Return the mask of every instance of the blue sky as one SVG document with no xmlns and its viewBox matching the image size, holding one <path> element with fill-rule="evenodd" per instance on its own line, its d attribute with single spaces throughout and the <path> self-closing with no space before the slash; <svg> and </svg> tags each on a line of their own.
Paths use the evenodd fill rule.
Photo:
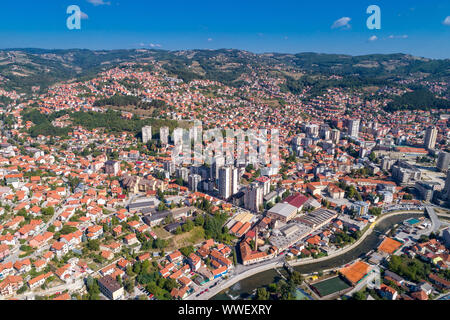
<svg viewBox="0 0 450 320">
<path fill-rule="evenodd" d="M 235 48 L 258 52 L 282 52 L 287 53 L 308 52 L 341 53 L 356 55 L 374 53 L 404 53 L 433 58 L 450 58 L 450 0 L 410 0 L 370 0 L 313 1 L 293 0 L 240 0 L 214 1 L 194 0 L 188 1 L 171 0 L 163 1 L 141 0 L 22 0 L 18 1 L 3 1 L 0 5 L 0 48 L 22 48 L 27 47 L 50 48 L 79 48 L 98 49 L 159 48 L 169 50 Z M 87 16 L 82 21 L 82 30 L 68 30 L 66 26 L 66 10 L 69 5 L 78 5 Z M 366 12 L 367 7 L 374 4 L 381 8 L 381 30 L 369 30 L 365 24 L 369 16 Z M 337 28 L 331 28 L 338 19 L 349 22 Z"/>
</svg>

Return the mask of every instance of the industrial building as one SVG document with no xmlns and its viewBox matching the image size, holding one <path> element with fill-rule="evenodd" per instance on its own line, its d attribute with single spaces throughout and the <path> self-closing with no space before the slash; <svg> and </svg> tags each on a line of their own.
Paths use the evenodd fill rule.
<svg viewBox="0 0 450 320">
<path fill-rule="evenodd" d="M 272 219 L 279 220 L 285 223 L 289 221 L 294 218 L 297 213 L 297 207 L 294 206 L 287 203 L 278 203 L 272 208 L 267 212 L 267 216 Z"/>
<path fill-rule="evenodd" d="M 300 222 L 310 227 L 315 230 L 320 228 L 325 225 L 329 223 L 335 218 L 338 216 L 337 212 L 327 209 L 323 208 L 319 208 L 310 213 L 307 214 L 300 217 L 296 218 L 296 221 Z"/>
<path fill-rule="evenodd" d="M 312 230 L 311 228 L 305 225 L 298 223 L 290 223 L 278 229 L 273 230 L 272 236 L 269 239 L 270 243 L 274 246 L 278 248 L 278 252 L 282 251 L 293 245 L 308 235 Z"/>
</svg>

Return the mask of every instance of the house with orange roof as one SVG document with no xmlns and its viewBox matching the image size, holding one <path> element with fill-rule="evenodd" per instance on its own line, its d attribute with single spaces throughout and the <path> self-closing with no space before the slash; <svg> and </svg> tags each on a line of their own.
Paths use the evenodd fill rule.
<svg viewBox="0 0 450 320">
<path fill-rule="evenodd" d="M 384 297 L 385 297 L 390 300 L 396 300 L 398 293 L 396 290 L 389 286 L 384 284 L 381 284 L 379 290 L 378 290 L 381 296 Z"/>
<path fill-rule="evenodd" d="M 189 278 L 185 276 L 182 276 L 182 277 L 178 279 L 178 281 L 181 285 L 185 287 L 189 287 L 192 283 L 192 280 Z"/>
<path fill-rule="evenodd" d="M 193 271 L 197 271 L 201 266 L 201 262 L 202 262 L 200 257 L 194 253 L 191 253 L 188 258 L 188 262 L 191 267 L 191 268 Z"/>
<path fill-rule="evenodd" d="M 53 243 L 50 249 L 53 253 L 54 252 L 57 257 L 60 258 L 69 252 L 69 248 L 66 242 L 62 241 L 58 241 Z"/>
<path fill-rule="evenodd" d="M 54 228 L 55 226 L 55 230 L 56 232 L 61 230 L 62 228 L 62 222 L 58 220 L 56 220 L 53 223 Z"/>
<path fill-rule="evenodd" d="M 52 276 L 54 274 L 51 272 L 47 272 L 49 273 L 42 274 L 28 281 L 28 287 L 29 285 L 30 289 L 33 289 L 39 286 L 42 286 L 48 278 Z"/>
<path fill-rule="evenodd" d="M 224 275 L 228 273 L 228 269 L 227 267 L 223 265 L 224 266 L 222 266 L 218 268 L 213 270 L 212 272 L 214 279 L 215 279 Z"/>
<path fill-rule="evenodd" d="M 16 261 L 13 266 L 19 273 L 25 273 L 30 271 L 31 269 L 31 262 L 29 258 L 25 259 Z"/>
<path fill-rule="evenodd" d="M 70 271 L 71 267 L 70 263 L 65 265 L 59 268 L 55 271 L 55 273 L 61 280 L 66 282 L 67 281 L 70 279 L 71 269 Z"/>
<path fill-rule="evenodd" d="M 148 253 L 145 253 L 141 255 L 140 254 L 137 258 L 138 261 L 142 262 L 148 260 L 152 259 L 151 258 L 151 257 L 150 253 L 146 252 Z"/>
<path fill-rule="evenodd" d="M 56 301 L 60 300 L 58 301 L 67 300 L 71 300 L 71 299 L 70 295 L 66 292 L 66 293 L 61 294 L 54 298 L 52 299 Z"/>
<path fill-rule="evenodd" d="M 67 221 L 73 216 L 74 212 L 75 211 L 71 211 L 67 210 L 65 211 L 58 216 L 58 219 L 63 222 Z"/>
<path fill-rule="evenodd" d="M 87 228 L 87 230 L 86 235 L 89 240 L 93 240 L 97 239 L 101 236 L 103 235 L 103 227 L 99 225 L 95 225 Z"/>
<path fill-rule="evenodd" d="M 180 268 L 179 270 L 177 270 L 170 275 L 169 278 L 172 279 L 176 280 L 182 276 L 183 272 Z"/>
<path fill-rule="evenodd" d="M 44 270 L 48 263 L 46 260 L 38 260 L 34 262 L 33 261 L 33 266 L 34 266 L 37 272 L 42 272 L 40 271 Z"/>
<path fill-rule="evenodd" d="M 6 263 L 0 263 L 0 279 L 2 279 L 9 275 L 13 274 L 14 272 L 13 263 L 14 262 L 10 261 Z"/>
<path fill-rule="evenodd" d="M 45 245 L 52 239 L 54 234 L 52 232 L 48 232 L 48 231 L 41 235 L 38 235 L 33 238 L 29 241 L 29 245 L 34 248 L 38 248 Z"/>
<path fill-rule="evenodd" d="M 35 217 L 39 215 L 41 211 L 41 208 L 37 206 L 33 206 L 29 211 L 29 213 Z"/>
<path fill-rule="evenodd" d="M 171 273 L 170 272 L 169 268 L 165 267 L 166 268 L 161 269 L 159 273 L 160 273 L 161 276 L 165 278 L 169 277 Z"/>
<path fill-rule="evenodd" d="M 167 256 L 169 257 L 167 257 L 170 262 L 174 262 L 175 263 L 181 261 L 183 258 L 183 256 L 179 250 L 177 250 Z"/>
<path fill-rule="evenodd" d="M 20 226 L 18 225 L 26 219 L 22 216 L 15 216 L 15 217 L 11 219 L 11 220 L 4 224 L 5 227 L 9 229 L 15 230 Z"/>
<path fill-rule="evenodd" d="M 128 245 L 132 245 L 137 243 L 139 242 L 135 233 L 130 233 L 132 234 L 129 234 L 123 238 L 124 243 Z"/>
<path fill-rule="evenodd" d="M 318 235 L 314 235 L 316 236 L 311 237 L 306 240 L 307 243 L 313 245 L 319 245 L 321 240 L 320 236 Z"/>
<path fill-rule="evenodd" d="M 185 286 L 178 289 L 176 288 L 172 289 L 171 293 L 170 293 L 173 298 L 176 299 L 180 300 L 186 297 L 187 296 L 188 288 L 189 287 Z"/>
<path fill-rule="evenodd" d="M 113 235 L 117 237 L 118 236 L 121 234 L 122 234 L 122 227 L 121 225 L 117 225 L 116 227 L 112 229 Z"/>
<path fill-rule="evenodd" d="M 221 253 L 217 250 L 212 250 L 210 254 L 211 258 L 213 261 L 217 261 L 219 264 L 220 265 L 227 266 L 225 267 L 229 268 L 234 265 L 233 264 L 231 260 L 227 258 Z"/>
<path fill-rule="evenodd" d="M 60 237 L 59 241 L 63 241 L 63 242 L 67 243 L 69 250 L 73 248 L 82 242 L 82 232 L 79 230 L 69 234 L 63 235 Z"/>
<path fill-rule="evenodd" d="M 3 296 L 8 296 L 15 295 L 18 289 L 22 287 L 23 285 L 23 278 L 20 276 L 13 275 L 9 275 L 1 282 L 0 283 L 0 295 Z"/>
<path fill-rule="evenodd" d="M 122 258 L 117 262 L 117 265 L 120 269 L 125 270 L 126 270 L 127 267 L 131 265 L 131 262 L 126 259 Z"/>
<path fill-rule="evenodd" d="M 0 244 L 0 260 L 2 260 L 6 258 L 10 253 L 9 246 L 5 244 Z"/>
<path fill-rule="evenodd" d="M 110 264 L 112 265 L 109 265 L 101 269 L 99 272 L 102 276 L 111 275 L 116 271 L 116 268 L 114 264 Z"/>
<path fill-rule="evenodd" d="M 47 251 L 42 257 L 48 262 L 52 260 L 55 254 L 51 251 Z"/>
<path fill-rule="evenodd" d="M 104 246 L 105 247 L 110 250 L 114 253 L 115 253 L 115 254 L 120 252 L 122 248 L 122 243 L 118 242 L 113 242 L 109 244 Z"/>
</svg>

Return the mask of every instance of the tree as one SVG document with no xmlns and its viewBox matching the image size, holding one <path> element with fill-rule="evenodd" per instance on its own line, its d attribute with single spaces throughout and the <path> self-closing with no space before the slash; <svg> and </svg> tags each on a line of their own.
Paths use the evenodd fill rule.
<svg viewBox="0 0 450 320">
<path fill-rule="evenodd" d="M 149 260 L 146 260 L 142 262 L 141 267 L 141 272 L 147 273 L 151 270 L 150 269 L 151 264 Z"/>
<path fill-rule="evenodd" d="M 133 266 L 133 268 L 132 268 L 134 273 L 139 274 L 141 273 L 141 264 L 138 260 Z"/>
<path fill-rule="evenodd" d="M 201 215 L 197 215 L 194 221 L 196 226 L 203 226 L 205 221 L 203 216 Z"/>
<path fill-rule="evenodd" d="M 378 216 L 381 214 L 382 210 L 382 208 L 375 207 L 371 207 L 369 210 L 369 214 L 371 215 Z"/>
<path fill-rule="evenodd" d="M 182 228 L 184 232 L 188 232 L 192 230 L 194 227 L 194 223 L 193 221 L 188 219 L 185 224 L 183 224 Z"/>
<path fill-rule="evenodd" d="M 64 235 L 76 232 L 78 229 L 75 227 L 67 225 L 64 225 L 62 229 L 60 230 L 60 234 Z"/>
<path fill-rule="evenodd" d="M 259 288 L 257 289 L 256 300 L 269 300 L 270 295 L 268 291 L 264 288 Z"/>
<path fill-rule="evenodd" d="M 184 256 L 189 257 L 190 254 L 194 252 L 195 249 L 194 248 L 191 244 L 190 246 L 184 247 L 179 249 L 179 250 Z"/>
<path fill-rule="evenodd" d="M 272 283 L 268 285 L 268 291 L 273 293 L 277 292 L 277 285 L 276 283 Z"/>
<path fill-rule="evenodd" d="M 23 285 L 22 287 L 17 290 L 17 294 L 21 294 L 27 291 L 28 290 L 28 286 L 27 285 Z"/>
<path fill-rule="evenodd" d="M 303 279 L 304 281 L 302 274 L 297 271 L 293 271 L 291 275 L 290 276 L 291 280 L 297 285 L 301 285 L 303 283 Z"/>
<path fill-rule="evenodd" d="M 124 284 L 124 286 L 125 290 L 129 293 L 132 293 L 134 290 L 134 282 L 131 278 L 127 278 Z"/>
<path fill-rule="evenodd" d="M 157 209 L 157 211 L 162 211 L 167 210 L 167 207 L 163 201 L 161 201 L 158 206 Z"/>
<path fill-rule="evenodd" d="M 87 248 L 88 246 L 89 250 L 94 251 L 98 251 L 100 249 L 99 246 L 100 245 L 98 240 L 96 239 L 94 240 L 89 240 L 87 244 Z"/>
<path fill-rule="evenodd" d="M 413 198 L 414 197 L 410 194 L 405 194 L 403 197 L 403 199 L 408 200 L 412 200 Z"/>
<path fill-rule="evenodd" d="M 55 211 L 53 207 L 48 207 L 46 208 L 42 208 L 41 211 L 42 214 L 48 216 L 53 216 L 55 212 Z"/>
<path fill-rule="evenodd" d="M 157 239 L 153 241 L 153 248 L 156 249 L 162 249 L 167 246 L 167 244 L 166 240 L 158 238 Z"/>
<path fill-rule="evenodd" d="M 353 295 L 353 299 L 358 300 L 366 300 L 366 295 L 363 290 L 361 291 L 355 292 Z"/>
<path fill-rule="evenodd" d="M 234 265 L 237 265 L 237 257 L 236 250 L 233 246 L 233 249 L 232 253 L 233 261 Z"/>
<path fill-rule="evenodd" d="M 277 283 L 278 287 L 278 292 L 282 293 L 281 294 L 281 299 L 284 300 L 291 300 L 295 297 L 293 297 L 293 293 L 295 289 L 295 286 L 293 286 L 293 282 L 291 281 L 290 280 L 288 284 L 286 281 L 282 280 L 281 280 Z"/>
<path fill-rule="evenodd" d="M 88 299 L 91 300 L 98 300 L 99 298 L 100 291 L 97 280 L 91 277 L 91 276 L 88 276 L 87 280 L 86 278 L 86 285 L 88 293 Z"/>
</svg>

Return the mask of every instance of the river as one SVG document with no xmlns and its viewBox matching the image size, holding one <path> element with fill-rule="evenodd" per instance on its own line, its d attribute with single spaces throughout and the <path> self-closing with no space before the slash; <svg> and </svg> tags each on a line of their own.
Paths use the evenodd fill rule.
<svg viewBox="0 0 450 320">
<path fill-rule="evenodd" d="M 307 274 L 342 266 L 349 263 L 370 251 L 377 248 L 380 242 L 379 236 L 387 231 L 397 224 L 409 218 L 423 216 L 423 214 L 404 214 L 402 215 L 393 216 L 382 221 L 376 226 L 374 231 L 357 247 L 341 255 L 322 262 L 313 262 L 309 264 L 294 267 L 295 270 L 303 274 Z M 234 297 L 238 296 L 242 299 L 244 299 L 250 295 L 255 289 L 269 284 L 275 282 L 280 276 L 274 269 L 262 272 L 240 281 L 236 283 L 228 289 L 218 294 L 211 299 L 214 300 L 230 300 L 230 295 Z"/>
</svg>

